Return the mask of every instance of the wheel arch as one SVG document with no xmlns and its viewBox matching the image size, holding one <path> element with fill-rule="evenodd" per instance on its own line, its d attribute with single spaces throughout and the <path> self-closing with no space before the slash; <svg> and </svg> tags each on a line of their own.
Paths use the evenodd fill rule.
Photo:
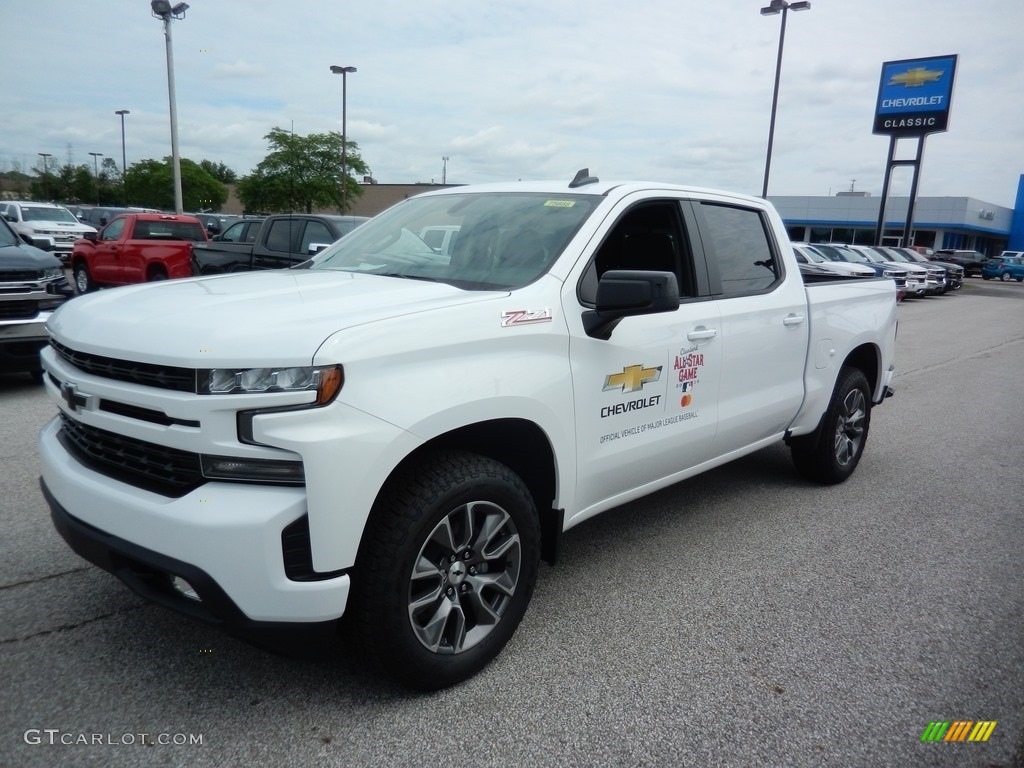
<svg viewBox="0 0 1024 768">
<path fill-rule="evenodd" d="M 845 367 L 850 367 L 858 369 L 864 374 L 872 389 L 872 393 L 876 393 L 881 383 L 881 351 L 875 343 L 864 343 L 852 350 L 839 368 L 839 372 Z"/>
<path fill-rule="evenodd" d="M 437 450 L 461 450 L 488 457 L 505 465 L 518 475 L 528 487 L 538 512 L 541 535 L 541 556 L 544 561 L 553 565 L 557 559 L 564 517 L 564 510 L 552 508 L 557 488 L 555 455 L 550 439 L 538 425 L 528 420 L 516 418 L 504 418 L 469 424 L 436 436 L 406 456 L 392 472 L 392 476 L 406 466 Z"/>
</svg>

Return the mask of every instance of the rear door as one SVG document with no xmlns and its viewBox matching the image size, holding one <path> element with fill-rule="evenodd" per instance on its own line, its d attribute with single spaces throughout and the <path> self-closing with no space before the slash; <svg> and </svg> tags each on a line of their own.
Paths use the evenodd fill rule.
<svg viewBox="0 0 1024 768">
<path fill-rule="evenodd" d="M 254 249 L 252 264 L 252 269 L 278 269 L 290 266 L 293 262 L 293 254 L 299 246 L 306 223 L 306 218 L 299 216 L 287 216 L 278 219 L 268 220 L 264 226 L 265 232 L 262 238 L 262 242 Z"/>
<path fill-rule="evenodd" d="M 693 210 L 700 229 L 700 239 L 708 269 L 711 290 L 720 313 L 721 383 L 719 390 L 719 423 L 714 446 L 714 456 L 722 456 L 782 433 L 798 411 L 804 396 L 804 369 L 807 353 L 809 325 L 803 279 L 795 269 L 788 272 L 766 212 L 756 207 L 711 200 L 693 200 Z"/>
</svg>

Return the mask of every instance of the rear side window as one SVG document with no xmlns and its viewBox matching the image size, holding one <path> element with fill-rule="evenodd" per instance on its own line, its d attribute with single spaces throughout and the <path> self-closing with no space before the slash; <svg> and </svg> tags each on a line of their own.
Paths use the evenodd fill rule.
<svg viewBox="0 0 1024 768">
<path fill-rule="evenodd" d="M 303 220 L 296 221 L 292 219 L 283 219 L 272 222 L 266 241 L 267 250 L 283 252 L 290 252 L 292 239 L 293 226 L 302 226 Z"/>
<path fill-rule="evenodd" d="M 702 202 L 700 208 L 703 220 L 702 234 L 705 250 L 717 268 L 723 297 L 753 293 L 769 289 L 780 278 L 781 270 L 774 256 L 762 215 L 756 210 Z"/>
<path fill-rule="evenodd" d="M 173 240 L 200 241 L 205 240 L 202 227 L 198 222 L 190 222 L 168 221 L 137 221 L 133 235 L 134 239 L 147 240 Z"/>
<path fill-rule="evenodd" d="M 300 248 L 300 253 L 306 254 L 313 243 L 327 245 L 333 242 L 337 239 L 324 223 L 316 220 L 312 220 L 307 223 Z"/>
</svg>

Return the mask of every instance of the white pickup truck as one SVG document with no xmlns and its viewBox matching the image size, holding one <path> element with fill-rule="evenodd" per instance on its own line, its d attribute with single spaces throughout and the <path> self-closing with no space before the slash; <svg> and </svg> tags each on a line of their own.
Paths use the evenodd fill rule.
<svg viewBox="0 0 1024 768">
<path fill-rule="evenodd" d="M 581 171 L 573 181 L 450 188 L 404 200 L 298 268 L 123 287 L 74 299 L 50 319 L 45 383 L 60 413 L 40 434 L 42 485 L 55 525 L 73 549 L 146 597 L 249 638 L 306 637 L 344 626 L 371 660 L 409 686 L 432 690 L 468 678 L 499 653 L 525 614 L 541 560 L 555 561 L 562 532 L 601 512 L 785 439 L 801 474 L 835 484 L 852 474 L 865 448 L 872 407 L 891 394 L 897 301 L 892 279 L 846 279 L 804 284 L 782 222 L 770 204 L 758 198 L 663 184 L 602 182 Z M 441 246 L 425 243 L 418 232 L 454 232 Z"/>
</svg>

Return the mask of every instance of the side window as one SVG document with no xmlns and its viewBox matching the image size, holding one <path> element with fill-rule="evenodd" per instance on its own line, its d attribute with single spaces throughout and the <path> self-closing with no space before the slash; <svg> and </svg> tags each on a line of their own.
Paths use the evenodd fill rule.
<svg viewBox="0 0 1024 768">
<path fill-rule="evenodd" d="M 328 244 L 332 243 L 337 239 L 323 222 L 316 220 L 311 220 L 306 224 L 299 252 L 302 254 L 308 254 L 311 243 Z"/>
<path fill-rule="evenodd" d="M 221 234 L 221 240 L 225 242 L 238 242 L 241 240 L 242 232 L 246 224 L 244 223 L 240 223 L 231 226 Z"/>
<path fill-rule="evenodd" d="M 256 242 L 257 236 L 262 222 L 247 223 L 247 228 L 245 232 L 244 243 L 254 244 Z"/>
<path fill-rule="evenodd" d="M 120 218 L 115 220 L 105 227 L 103 231 L 102 240 L 109 241 L 118 240 L 121 236 L 126 219 Z"/>
<path fill-rule="evenodd" d="M 294 225 L 301 225 L 303 221 L 296 221 L 292 219 L 283 219 L 272 222 L 271 227 L 266 242 L 266 246 L 270 251 L 290 252 L 291 248 L 291 237 Z"/>
<path fill-rule="evenodd" d="M 692 258 L 683 233 L 679 201 L 668 200 L 642 204 L 629 210 L 619 219 L 600 245 L 592 261 L 583 275 L 578 291 L 582 304 L 593 304 L 596 300 L 598 280 L 606 271 L 613 270 L 665 271 L 675 273 L 681 298 L 697 296 Z"/>
<path fill-rule="evenodd" d="M 760 212 L 755 210 L 703 202 L 700 206 L 704 228 L 702 238 L 707 256 L 717 269 L 721 286 L 721 295 L 728 297 L 767 290 L 779 279 L 781 271 L 774 257 L 765 223 Z"/>
</svg>

